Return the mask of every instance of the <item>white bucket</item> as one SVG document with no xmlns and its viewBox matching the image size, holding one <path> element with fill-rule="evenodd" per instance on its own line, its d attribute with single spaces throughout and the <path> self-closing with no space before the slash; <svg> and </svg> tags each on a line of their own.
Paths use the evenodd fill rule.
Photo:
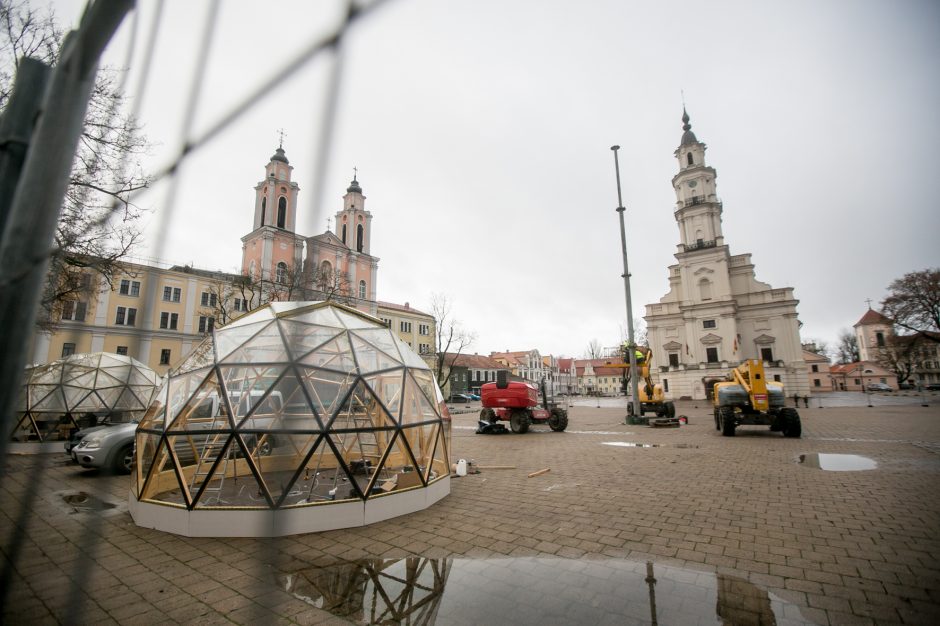
<svg viewBox="0 0 940 626">
<path fill-rule="evenodd" d="M 467 476 L 467 462 L 464 458 L 457 461 L 456 472 L 457 476 Z"/>
</svg>

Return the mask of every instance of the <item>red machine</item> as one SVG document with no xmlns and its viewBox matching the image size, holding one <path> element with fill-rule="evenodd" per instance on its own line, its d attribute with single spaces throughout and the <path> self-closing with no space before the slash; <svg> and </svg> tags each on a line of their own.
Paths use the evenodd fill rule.
<svg viewBox="0 0 940 626">
<path fill-rule="evenodd" d="M 568 424 L 567 411 L 546 399 L 544 381 L 541 386 L 543 402 L 539 408 L 538 388 L 534 383 L 505 380 L 505 376 L 500 376 L 497 382 L 486 383 L 481 388 L 481 399 L 483 408 L 480 414 L 480 421 L 492 424 L 500 420 L 509 421 L 511 430 L 516 433 L 526 433 L 530 424 L 547 423 L 553 431 L 564 431 Z"/>
</svg>

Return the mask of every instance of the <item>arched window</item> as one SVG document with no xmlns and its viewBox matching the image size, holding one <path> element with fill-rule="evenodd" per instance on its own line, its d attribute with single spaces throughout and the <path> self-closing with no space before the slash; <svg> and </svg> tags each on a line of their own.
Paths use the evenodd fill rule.
<svg viewBox="0 0 940 626">
<path fill-rule="evenodd" d="M 687 152 L 687 161 L 688 165 L 693 165 L 693 155 L 690 151 L 688 154 Z"/>
<path fill-rule="evenodd" d="M 362 299 L 366 299 L 366 283 L 363 279 L 359 283 L 359 298 Z"/>
<path fill-rule="evenodd" d="M 702 300 L 710 300 L 712 296 L 711 282 L 706 278 L 702 278 L 699 283 L 700 296 Z"/>
<path fill-rule="evenodd" d="M 287 204 L 286 197 L 280 196 L 278 203 L 277 228 L 285 228 L 286 220 Z"/>
<path fill-rule="evenodd" d="M 260 226 L 263 226 L 265 224 L 266 202 L 266 197 L 262 197 L 261 210 L 261 217 Z"/>
<path fill-rule="evenodd" d="M 323 261 L 320 266 L 319 274 L 317 277 L 317 283 L 321 290 L 327 288 L 332 282 L 332 265 L 327 261 Z"/>
<path fill-rule="evenodd" d="M 363 227 L 360 223 L 357 227 L 357 252 L 362 252 L 363 246 Z"/>
<path fill-rule="evenodd" d="M 346 224 L 343 224 L 342 229 L 342 241 L 345 245 L 346 241 L 346 232 L 347 232 L 346 228 Z"/>
<path fill-rule="evenodd" d="M 281 283 L 286 282 L 287 278 L 287 265 L 283 262 L 279 262 L 276 267 L 276 282 Z"/>
</svg>

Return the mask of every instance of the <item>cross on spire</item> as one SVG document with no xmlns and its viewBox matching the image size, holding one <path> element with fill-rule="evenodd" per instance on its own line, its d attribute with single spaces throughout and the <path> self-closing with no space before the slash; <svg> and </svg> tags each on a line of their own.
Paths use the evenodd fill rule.
<svg viewBox="0 0 940 626">
<path fill-rule="evenodd" d="M 358 170 L 359 169 L 355 166 L 353 167 L 354 173 L 354 180 L 357 180 Z"/>
<path fill-rule="evenodd" d="M 328 217 L 326 221 L 327 223 L 327 230 L 328 232 L 331 231 L 331 224 L 332 218 L 330 218 Z"/>
<path fill-rule="evenodd" d="M 283 128 L 277 130 L 279 137 L 279 149 L 283 149 L 283 140 L 285 136 L 285 132 L 284 132 Z"/>
<path fill-rule="evenodd" d="M 865 301 L 867 302 L 869 310 L 871 310 L 871 303 L 873 301 L 869 298 L 868 297 Z"/>
</svg>

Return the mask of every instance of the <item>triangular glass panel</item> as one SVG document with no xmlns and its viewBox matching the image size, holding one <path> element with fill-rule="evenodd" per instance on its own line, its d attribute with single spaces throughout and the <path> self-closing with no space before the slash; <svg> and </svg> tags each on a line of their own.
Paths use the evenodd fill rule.
<svg viewBox="0 0 940 626">
<path fill-rule="evenodd" d="M 89 389 L 94 388 L 96 379 L 97 370 L 89 370 L 82 368 L 73 368 L 67 373 L 62 382 L 64 384 Z"/>
<path fill-rule="evenodd" d="M 397 424 L 401 409 L 402 399 L 402 393 L 404 378 L 404 369 L 388 371 L 378 374 L 374 374 L 362 377 L 382 403 Z"/>
<path fill-rule="evenodd" d="M 342 331 L 341 329 L 297 322 L 293 320 L 280 319 L 279 323 L 286 343 L 294 360 L 298 359 L 335 337 Z"/>
<path fill-rule="evenodd" d="M 171 446 L 166 439 L 161 438 L 158 444 L 141 488 L 140 499 L 186 506 L 190 506 L 190 495 L 181 480 L 171 454 Z"/>
<path fill-rule="evenodd" d="M 396 433 L 389 445 L 388 454 L 374 473 L 366 491 L 368 497 L 396 490 L 417 486 L 423 486 L 422 476 L 417 463 L 401 433 Z"/>
<path fill-rule="evenodd" d="M 365 374 L 373 372 L 397 367 L 401 367 L 401 363 L 396 359 L 351 333 L 350 334 L 356 358 L 361 374 Z"/>
<path fill-rule="evenodd" d="M 110 407 L 112 411 L 134 411 L 141 410 L 145 408 L 144 404 L 133 390 L 129 388 L 126 388 L 121 390 L 119 397 L 112 404 Z"/>
<path fill-rule="evenodd" d="M 383 328 L 370 328 L 357 330 L 351 333 L 363 339 L 390 356 L 400 362 L 402 361 L 398 344 L 395 340 L 393 333 L 389 328 L 381 327 Z"/>
<path fill-rule="evenodd" d="M 125 385 L 130 372 L 129 369 L 123 373 L 123 377 L 116 376 L 113 371 L 103 370 L 98 370 L 95 382 L 95 387 L 97 388 L 117 386 L 121 386 Z M 78 384 L 73 381 L 71 384 Z"/>
<path fill-rule="evenodd" d="M 29 413 L 24 413 L 19 421 L 13 429 L 10 440 L 18 442 L 33 441 L 39 440 L 39 432 Z"/>
<path fill-rule="evenodd" d="M 326 437 L 320 437 L 313 442 L 314 449 L 304 463 L 300 474 L 290 490 L 282 499 L 281 506 L 287 506 L 337 500 L 355 499 L 360 497 L 354 486 L 355 477 L 351 478 L 337 458 Z"/>
<path fill-rule="evenodd" d="M 274 385 L 285 370 L 285 366 L 257 367 L 248 365 L 240 367 L 220 366 L 219 370 L 224 381 L 229 403 L 231 405 L 235 424 L 239 422 L 262 402 L 268 405 L 269 413 L 271 403 L 282 399 L 276 398 L 269 401 L 265 399 L 268 390 Z"/>
<path fill-rule="evenodd" d="M 180 389 L 180 399 L 185 398 L 179 405 L 175 404 L 178 399 L 173 396 L 175 388 L 172 384 L 170 389 L 171 397 L 170 413 L 172 421 L 166 430 L 204 431 L 231 428 L 232 423 L 228 415 L 227 407 L 221 398 L 220 388 L 214 371 L 202 381 L 200 385 L 190 397 L 186 398 L 185 393 L 188 389 Z M 183 377 L 187 386 L 201 381 L 190 375 Z"/>
<path fill-rule="evenodd" d="M 71 412 L 92 412 L 106 409 L 93 389 L 83 388 L 79 388 L 63 385 L 62 390 L 65 396 L 67 405 Z"/>
<path fill-rule="evenodd" d="M 49 411 L 60 410 L 64 412 L 67 410 L 64 396 L 59 385 L 55 384 L 35 384 L 30 386 L 29 393 L 30 399 L 29 406 L 31 410 L 38 410 Z"/>
<path fill-rule="evenodd" d="M 426 424 L 403 429 L 402 434 L 408 442 L 411 449 L 418 463 L 421 472 L 426 481 L 430 478 L 430 474 L 439 475 L 446 469 L 446 458 L 440 436 L 441 424 Z"/>
<path fill-rule="evenodd" d="M 215 344 L 212 337 L 207 337 L 193 347 L 184 360 L 170 372 L 174 375 L 190 373 L 211 367 L 214 363 L 215 355 Z"/>
<path fill-rule="evenodd" d="M 397 427 L 397 423 L 378 400 L 378 398 L 364 381 L 359 380 L 328 427 L 329 431 L 340 429 L 352 429 L 364 431 Z"/>
<path fill-rule="evenodd" d="M 290 406 L 292 412 L 301 411 L 312 414 L 300 383 L 294 375 L 292 369 L 271 368 L 267 373 L 275 375 L 285 372 L 281 378 L 273 380 L 266 378 L 258 379 L 263 383 L 255 387 L 250 387 L 239 393 L 230 392 L 230 400 L 235 411 L 235 424 L 240 431 L 246 430 L 268 432 L 288 429 L 284 417 L 286 407 Z"/>
<path fill-rule="evenodd" d="M 324 344 L 316 350 L 301 359 L 299 364 L 329 369 L 341 372 L 357 372 L 356 365 L 353 359 L 350 345 L 347 337 L 345 333 Z"/>
<path fill-rule="evenodd" d="M 335 307 L 334 312 L 346 328 L 351 329 L 362 329 L 379 327 L 379 324 L 374 321 L 367 319 Z"/>
<path fill-rule="evenodd" d="M 220 430 L 212 430 L 203 434 L 168 436 L 185 475 L 189 477 L 188 487 L 193 499 L 194 507 L 199 508 L 207 506 L 224 506 L 228 504 L 222 493 L 227 479 L 236 475 L 236 452 L 237 447 L 231 434 Z"/>
<path fill-rule="evenodd" d="M 398 337 L 393 337 L 396 343 L 402 356 L 402 360 L 407 366 L 419 369 L 428 370 L 429 366 L 414 350 Z"/>
<path fill-rule="evenodd" d="M 127 379 L 127 383 L 130 385 L 148 385 L 153 386 L 158 384 L 158 378 L 153 370 L 144 371 L 137 367 L 133 367 Z"/>
<path fill-rule="evenodd" d="M 30 384 L 57 384 L 61 382 L 63 371 L 62 365 L 53 363 L 36 369 L 33 373 L 30 380 Z"/>
<path fill-rule="evenodd" d="M 272 325 L 272 321 L 260 321 L 255 323 L 235 327 L 227 326 L 218 330 L 215 334 L 214 340 L 215 344 L 215 357 L 220 363 L 228 358 L 256 335 Z"/>
<path fill-rule="evenodd" d="M 440 419 L 436 408 L 430 401 L 409 371 L 405 378 L 404 400 L 401 413 L 401 424 L 404 426 L 411 424 Z"/>
<path fill-rule="evenodd" d="M 143 492 L 143 488 L 154 462 L 157 460 L 157 454 L 162 435 L 153 433 L 141 432 L 137 432 L 136 437 L 136 445 L 135 449 L 136 461 L 134 466 L 135 482 L 135 493 L 140 497 Z"/>
<path fill-rule="evenodd" d="M 293 311 L 310 306 L 308 302 L 300 301 L 279 301 L 275 302 L 271 302 L 270 306 L 276 317 L 277 316 L 289 316 Z"/>
<path fill-rule="evenodd" d="M 341 330 L 345 328 L 336 315 L 333 308 L 329 306 L 326 306 L 308 311 L 298 313 L 290 317 L 291 321 L 303 322 L 335 328 Z"/>
<path fill-rule="evenodd" d="M 219 361 L 226 364 L 245 363 L 283 363 L 290 360 L 279 328 L 276 322 L 268 325 L 228 354 L 224 359 Z"/>
<path fill-rule="evenodd" d="M 314 410 L 324 424 L 328 422 L 339 408 L 350 387 L 358 378 L 353 374 L 347 374 L 311 368 L 300 368 L 301 381 L 306 389 Z"/>
<path fill-rule="evenodd" d="M 124 389 L 123 387 L 110 387 L 106 388 L 97 388 L 95 392 L 100 400 L 101 404 L 101 408 L 111 410 L 115 407 Z"/>
<path fill-rule="evenodd" d="M 166 420 L 166 414 L 167 398 L 169 383 L 163 383 L 154 393 L 145 413 L 139 425 L 139 429 L 152 429 L 162 431 Z"/>
</svg>

